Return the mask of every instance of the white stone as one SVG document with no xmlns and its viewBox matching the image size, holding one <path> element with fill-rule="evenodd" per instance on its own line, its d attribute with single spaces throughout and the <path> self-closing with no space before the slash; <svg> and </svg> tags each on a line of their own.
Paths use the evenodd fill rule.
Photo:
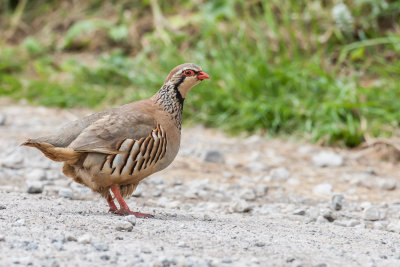
<svg viewBox="0 0 400 267">
<path fill-rule="evenodd" d="M 118 231 L 130 231 L 128 232 L 132 231 L 133 227 L 132 223 L 131 223 L 127 221 L 120 221 L 116 223 L 115 229 Z"/>
<path fill-rule="evenodd" d="M 125 216 L 125 220 L 130 223 L 133 225 L 131 226 L 135 226 L 136 224 L 136 216 L 132 215 L 127 215 L 129 216 Z"/>
<path fill-rule="evenodd" d="M 26 175 L 27 179 L 34 181 L 41 181 L 46 180 L 46 172 L 42 169 L 34 169 L 31 171 Z"/>
<path fill-rule="evenodd" d="M 250 211 L 251 209 L 250 205 L 244 200 L 238 199 L 232 202 L 229 208 L 230 213 L 231 212 L 242 213 Z"/>
<path fill-rule="evenodd" d="M 88 244 L 90 243 L 92 239 L 91 235 L 87 234 L 85 234 L 81 236 L 77 239 L 78 243 L 84 244 Z"/>
<path fill-rule="evenodd" d="M 313 187 L 313 194 L 318 195 L 325 196 L 329 196 L 333 193 L 333 189 L 332 185 L 326 183 L 324 184 L 319 184 Z"/>
<path fill-rule="evenodd" d="M 378 208 L 374 206 L 370 206 L 372 207 L 369 207 L 364 210 L 364 214 L 363 216 L 365 220 L 374 221 L 378 220 L 382 217 L 381 216 L 380 212 Z"/>
<path fill-rule="evenodd" d="M 257 161 L 251 161 L 253 162 L 249 162 L 246 166 L 251 172 L 264 172 L 268 170 L 269 168 L 265 163 Z"/>
<path fill-rule="evenodd" d="M 243 200 L 254 201 L 256 199 L 256 195 L 254 191 L 255 190 L 249 189 L 244 189 L 240 194 L 240 198 L 245 199 Z"/>
<path fill-rule="evenodd" d="M 387 225 L 386 230 L 392 232 L 400 233 L 400 222 L 396 221 L 398 222 L 392 222 Z"/>
<path fill-rule="evenodd" d="M 322 167 L 333 167 L 342 166 L 343 164 L 343 160 L 342 156 L 332 152 L 327 152 L 323 151 L 325 152 L 320 152 L 312 157 L 312 161 L 315 166 Z"/>
<path fill-rule="evenodd" d="M 61 197 L 69 199 L 73 199 L 74 195 L 72 190 L 68 188 L 63 188 L 58 191 L 58 195 Z"/>
<path fill-rule="evenodd" d="M 278 182 L 283 182 L 287 181 L 290 177 L 290 171 L 283 167 L 278 167 L 280 168 L 275 168 L 270 171 L 270 173 L 271 181 Z"/>
<path fill-rule="evenodd" d="M 35 194 L 42 193 L 43 191 L 43 183 L 39 181 L 31 181 L 27 183 L 27 192 L 31 194 Z"/>
</svg>

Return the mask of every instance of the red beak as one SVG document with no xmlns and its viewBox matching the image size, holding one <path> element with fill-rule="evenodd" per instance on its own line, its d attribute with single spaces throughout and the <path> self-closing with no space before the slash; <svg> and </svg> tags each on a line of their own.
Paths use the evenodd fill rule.
<svg viewBox="0 0 400 267">
<path fill-rule="evenodd" d="M 208 79 L 211 77 L 206 73 L 202 71 L 200 71 L 197 76 L 197 77 L 199 80 Z"/>
</svg>

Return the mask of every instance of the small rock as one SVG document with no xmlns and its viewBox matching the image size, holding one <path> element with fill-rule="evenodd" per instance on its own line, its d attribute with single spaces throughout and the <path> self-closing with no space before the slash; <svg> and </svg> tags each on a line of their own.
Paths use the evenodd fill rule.
<svg viewBox="0 0 400 267">
<path fill-rule="evenodd" d="M 25 219 L 18 219 L 12 224 L 15 226 L 25 226 Z"/>
<path fill-rule="evenodd" d="M 133 226 L 130 222 L 126 221 L 120 221 L 118 222 L 117 222 L 115 227 L 117 231 L 132 231 L 133 227 Z"/>
<path fill-rule="evenodd" d="M 333 222 L 336 218 L 336 217 L 332 212 L 331 210 L 327 209 L 322 209 L 320 212 L 321 216 L 322 216 L 327 220 L 330 222 Z"/>
<path fill-rule="evenodd" d="M 0 242 L 5 241 L 5 236 L 2 234 L 0 234 Z"/>
<path fill-rule="evenodd" d="M 226 171 L 225 170 L 222 174 L 225 178 L 230 179 L 232 179 L 234 176 L 234 174 L 230 172 Z"/>
<path fill-rule="evenodd" d="M 269 189 L 269 186 L 265 185 L 257 185 L 255 188 L 255 193 L 257 197 L 262 197 L 266 195 Z"/>
<path fill-rule="evenodd" d="M 183 248 L 184 248 L 188 247 L 186 243 L 182 241 L 178 242 L 177 246 Z"/>
<path fill-rule="evenodd" d="M 26 177 L 30 180 L 33 181 L 42 181 L 47 179 L 47 177 L 46 172 L 42 169 L 33 169 L 32 171 L 28 173 Z"/>
<path fill-rule="evenodd" d="M 300 184 L 300 181 L 298 179 L 294 178 L 290 178 L 285 182 L 289 185 L 296 186 Z"/>
<path fill-rule="evenodd" d="M 208 214 L 204 214 L 203 219 L 205 221 L 212 221 L 212 219 L 210 215 Z"/>
<path fill-rule="evenodd" d="M 387 225 L 386 230 L 392 232 L 400 233 L 400 222 L 396 221 L 398 222 L 391 222 L 391 223 Z"/>
<path fill-rule="evenodd" d="M 248 169 L 252 172 L 263 172 L 268 170 L 269 168 L 265 163 L 256 161 L 252 161 L 247 164 L 246 167 Z"/>
<path fill-rule="evenodd" d="M 83 244 L 89 244 L 91 242 L 92 238 L 89 234 L 85 234 L 81 236 L 77 239 L 78 243 Z"/>
<path fill-rule="evenodd" d="M 2 210 L 6 209 L 6 206 L 4 205 L 0 205 L 0 210 Z"/>
<path fill-rule="evenodd" d="M 7 118 L 5 114 L 0 114 L 0 126 L 5 125 L 6 121 L 6 117 Z"/>
<path fill-rule="evenodd" d="M 257 247 L 264 247 L 265 245 L 265 243 L 263 242 L 256 242 L 255 245 Z"/>
<path fill-rule="evenodd" d="M 251 189 L 244 189 L 240 194 L 240 198 L 245 199 L 243 200 L 254 201 L 256 199 L 256 195 L 254 191 Z"/>
<path fill-rule="evenodd" d="M 106 261 L 107 261 L 111 258 L 107 255 L 103 255 L 99 258 Z"/>
<path fill-rule="evenodd" d="M 364 216 L 363 216 L 365 220 L 374 221 L 379 220 L 380 218 L 380 212 L 378 208 L 374 206 L 373 206 L 366 208 L 364 211 Z"/>
<path fill-rule="evenodd" d="M 222 258 L 221 263 L 227 264 L 231 264 L 233 262 L 232 259 L 226 258 L 224 259 L 223 260 Z"/>
<path fill-rule="evenodd" d="M 134 197 L 138 197 L 142 196 L 142 195 L 144 191 L 144 186 L 139 185 L 135 190 L 132 195 Z"/>
<path fill-rule="evenodd" d="M 162 195 L 162 191 L 160 190 L 155 190 L 152 194 L 153 197 L 160 197 Z"/>
<path fill-rule="evenodd" d="M 343 160 L 342 156 L 332 152 L 321 152 L 317 154 L 316 154 L 312 157 L 312 161 L 315 166 L 322 167 L 333 167 L 342 166 L 343 164 Z"/>
<path fill-rule="evenodd" d="M 72 241 L 77 241 L 77 238 L 71 233 L 65 233 L 64 235 L 64 239 L 67 241 L 71 242 Z"/>
<path fill-rule="evenodd" d="M 129 216 L 125 216 L 125 220 L 130 223 L 131 223 L 132 226 L 135 226 L 136 224 L 136 216 L 132 215 L 127 215 Z"/>
<path fill-rule="evenodd" d="M 377 230 L 386 230 L 387 225 L 388 227 L 388 222 L 386 221 L 375 221 L 373 224 L 373 228 Z"/>
<path fill-rule="evenodd" d="M 150 249 L 146 247 L 142 247 L 144 248 L 141 248 L 141 253 L 147 254 L 151 254 L 152 253 Z"/>
<path fill-rule="evenodd" d="M 73 197 L 74 195 L 72 190 L 68 188 L 63 188 L 59 190 L 58 193 L 59 196 L 67 199 L 73 199 Z"/>
<path fill-rule="evenodd" d="M 27 193 L 34 194 L 42 193 L 43 191 L 43 183 L 39 181 L 32 181 L 27 183 Z"/>
<path fill-rule="evenodd" d="M 251 209 L 250 205 L 244 200 L 238 199 L 240 200 L 234 200 L 231 204 L 229 208 L 230 212 L 233 212 L 242 213 L 250 211 Z"/>
<path fill-rule="evenodd" d="M 270 173 L 271 181 L 276 182 L 283 182 L 287 181 L 290 177 L 290 171 L 283 167 L 278 167 L 280 168 L 276 168 L 272 169 Z"/>
<path fill-rule="evenodd" d="M 109 245 L 106 243 L 92 243 L 92 246 L 98 251 L 108 251 L 109 249 Z"/>
<path fill-rule="evenodd" d="M 358 225 L 362 223 L 361 222 L 357 220 L 353 219 L 349 221 L 348 221 L 346 225 L 348 227 L 353 227 Z"/>
<path fill-rule="evenodd" d="M 293 211 L 293 215 L 302 215 L 300 216 L 305 215 L 306 211 L 304 210 L 306 209 L 300 208 L 298 209 L 297 209 Z"/>
<path fill-rule="evenodd" d="M 318 216 L 316 222 L 320 224 L 326 223 L 329 221 L 327 219 L 322 216 Z"/>
<path fill-rule="evenodd" d="M 335 210 L 341 210 L 343 206 L 344 196 L 341 194 L 335 194 L 332 196 L 331 203 L 331 207 Z"/>
<path fill-rule="evenodd" d="M 378 178 L 377 181 L 377 187 L 382 190 L 392 190 L 396 189 L 397 185 L 397 181 L 395 179 L 391 178 Z"/>
<path fill-rule="evenodd" d="M 222 152 L 218 150 L 208 150 L 205 154 L 204 158 L 203 159 L 204 162 L 221 163 L 225 162 L 224 161 L 224 156 Z"/>
<path fill-rule="evenodd" d="M 328 184 L 319 184 L 313 187 L 313 193 L 316 195 L 326 196 L 330 196 L 332 194 L 333 190 L 332 185 Z"/>
</svg>

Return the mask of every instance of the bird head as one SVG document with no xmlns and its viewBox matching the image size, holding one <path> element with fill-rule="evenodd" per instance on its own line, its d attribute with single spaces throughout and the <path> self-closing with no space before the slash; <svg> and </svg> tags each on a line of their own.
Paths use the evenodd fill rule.
<svg viewBox="0 0 400 267">
<path fill-rule="evenodd" d="M 180 65 L 179 65 L 172 70 L 167 77 L 164 83 L 166 85 L 172 85 L 177 90 L 178 90 L 182 97 L 185 98 L 188 91 L 194 86 L 200 83 L 202 80 L 211 78 L 208 74 L 202 71 L 201 67 L 195 64 L 191 63 L 185 63 Z"/>
</svg>

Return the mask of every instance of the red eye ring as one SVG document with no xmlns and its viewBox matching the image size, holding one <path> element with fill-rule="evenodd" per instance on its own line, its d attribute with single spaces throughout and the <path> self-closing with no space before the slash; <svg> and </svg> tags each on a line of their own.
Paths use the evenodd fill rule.
<svg viewBox="0 0 400 267">
<path fill-rule="evenodd" d="M 184 76 L 193 76 L 195 74 L 193 70 L 184 70 L 183 73 Z"/>
</svg>

